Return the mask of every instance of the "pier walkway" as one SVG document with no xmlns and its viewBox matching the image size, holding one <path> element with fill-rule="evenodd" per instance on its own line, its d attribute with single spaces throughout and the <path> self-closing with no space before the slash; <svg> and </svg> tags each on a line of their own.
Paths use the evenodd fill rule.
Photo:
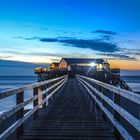
<svg viewBox="0 0 140 140">
<path fill-rule="evenodd" d="M 16 97 L 16 103 L 7 110 L 0 114 L 0 140 L 117 140 L 115 139 L 122 140 L 122 139 L 129 140 L 140 140 L 140 95 L 130 91 L 122 89 L 118 86 L 114 86 L 85 76 L 76 74 L 76 76 L 72 78 L 67 75 L 61 76 L 44 81 L 28 85 L 22 87 L 1 92 L 0 95 L 0 101 L 8 98 L 12 96 Z M 29 98 L 25 98 L 25 94 L 30 92 L 28 90 L 33 94 Z M 32 108 L 26 110 L 26 107 L 32 104 Z"/>
<path fill-rule="evenodd" d="M 112 131 L 108 124 L 104 120 L 99 112 L 97 114 L 97 111 L 95 105 L 95 101 L 91 100 L 87 92 L 76 79 L 72 78 L 74 79 L 69 78 L 69 79 L 64 87 L 63 86 L 57 95 L 56 95 L 55 99 L 45 108 L 47 109 L 40 110 L 39 118 L 31 123 L 24 131 L 23 135 L 22 140 L 30 139 L 34 140 L 39 139 L 46 139 L 50 140 L 53 139 L 58 140 L 56 139 L 63 140 L 63 139 L 67 140 L 71 139 L 72 140 L 90 140 L 94 139 L 94 140 L 98 139 L 107 140 L 111 140 L 115 139 Z"/>
</svg>

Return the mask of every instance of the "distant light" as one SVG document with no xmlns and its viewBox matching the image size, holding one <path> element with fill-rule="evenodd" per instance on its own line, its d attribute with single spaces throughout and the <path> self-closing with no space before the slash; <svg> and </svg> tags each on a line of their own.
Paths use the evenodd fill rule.
<svg viewBox="0 0 140 140">
<path fill-rule="evenodd" d="M 96 66 L 96 63 L 93 62 L 91 63 L 90 64 L 91 67 Z"/>
</svg>

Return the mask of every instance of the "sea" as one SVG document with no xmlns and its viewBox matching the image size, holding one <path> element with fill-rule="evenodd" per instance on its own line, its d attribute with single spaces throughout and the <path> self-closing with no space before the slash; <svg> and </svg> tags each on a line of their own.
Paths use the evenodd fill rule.
<svg viewBox="0 0 140 140">
<path fill-rule="evenodd" d="M 0 76 L 0 94 L 4 91 L 5 91 L 16 88 L 31 84 L 37 82 L 37 76 Z M 14 96 L 16 95 L 5 98 L 1 100 L 0 101 L 0 114 L 4 112 L 6 110 L 7 110 L 15 105 L 16 105 L 16 96 Z M 33 94 L 32 90 L 27 90 L 26 92 L 25 90 L 24 96 L 24 100 L 25 100 L 33 96 L 32 92 Z M 29 104 L 29 105 L 24 108 L 26 109 L 30 109 L 32 108 L 32 104 Z"/>
<path fill-rule="evenodd" d="M 121 77 L 133 91 L 134 92 L 139 93 L 140 95 L 140 76 L 121 76 Z"/>
<path fill-rule="evenodd" d="M 0 76 L 0 93 L 6 90 L 8 90 L 19 87 L 30 84 L 37 82 L 37 77 L 35 76 Z M 121 78 L 128 84 L 133 91 L 138 93 L 139 95 L 140 93 L 140 76 L 122 76 Z M 16 105 L 16 96 L 12 96 L 10 97 L 9 97 L 5 99 L 0 100 L 0 113 L 1 113 L 15 105 Z M 26 99 L 31 97 L 32 96 L 32 92 L 31 90 L 29 91 L 25 91 L 25 95 L 24 99 L 26 100 Z M 24 108 L 26 109 L 28 109 L 32 108 L 32 104 L 29 104 L 29 105 Z"/>
</svg>

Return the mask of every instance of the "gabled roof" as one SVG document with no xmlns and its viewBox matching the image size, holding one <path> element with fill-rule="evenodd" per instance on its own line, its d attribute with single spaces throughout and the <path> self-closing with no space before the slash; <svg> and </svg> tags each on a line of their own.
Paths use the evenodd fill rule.
<svg viewBox="0 0 140 140">
<path fill-rule="evenodd" d="M 101 64 L 105 61 L 102 59 L 96 59 L 82 58 L 61 58 L 63 59 L 69 64 L 79 64 L 90 63 L 94 62 L 100 64 Z"/>
</svg>

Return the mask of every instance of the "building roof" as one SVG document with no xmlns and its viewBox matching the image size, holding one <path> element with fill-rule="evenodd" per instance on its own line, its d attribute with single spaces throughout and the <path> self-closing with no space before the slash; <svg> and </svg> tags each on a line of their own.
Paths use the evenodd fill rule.
<svg viewBox="0 0 140 140">
<path fill-rule="evenodd" d="M 104 63 L 104 60 L 102 59 L 96 59 L 82 58 L 61 58 L 63 59 L 69 64 L 80 64 L 91 63 L 95 62 L 94 63 L 100 64 Z"/>
</svg>

